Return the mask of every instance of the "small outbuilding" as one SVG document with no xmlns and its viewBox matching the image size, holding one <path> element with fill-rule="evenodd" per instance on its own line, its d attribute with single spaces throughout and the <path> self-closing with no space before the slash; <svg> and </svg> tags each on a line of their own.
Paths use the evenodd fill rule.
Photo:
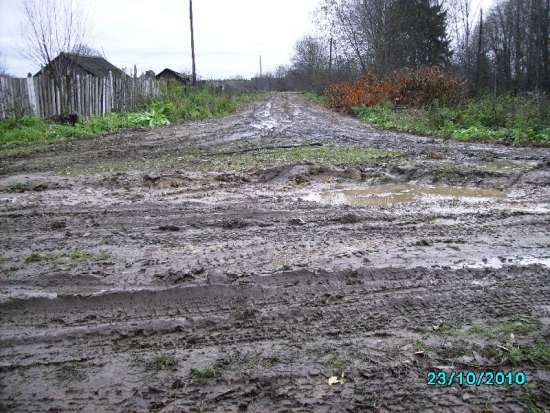
<svg viewBox="0 0 550 413">
<path fill-rule="evenodd" d="M 54 72 L 67 74 L 90 75 L 97 77 L 107 77 L 110 71 L 114 77 L 120 77 L 124 74 L 120 69 L 115 66 L 102 57 L 72 53 L 60 53 L 51 63 L 43 68 L 33 76 L 39 76 L 49 71 L 52 64 L 55 68 Z"/>
<path fill-rule="evenodd" d="M 181 82 L 187 85 L 191 83 L 191 77 L 187 75 L 180 73 L 170 69 L 166 68 L 157 75 L 156 76 L 157 79 L 161 79 L 174 80 Z"/>
</svg>

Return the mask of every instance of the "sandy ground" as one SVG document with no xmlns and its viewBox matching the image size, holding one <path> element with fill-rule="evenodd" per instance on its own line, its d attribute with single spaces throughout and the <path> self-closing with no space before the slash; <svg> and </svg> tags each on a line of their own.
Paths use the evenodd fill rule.
<svg viewBox="0 0 550 413">
<path fill-rule="evenodd" d="M 510 147 L 445 140 L 376 130 L 358 120 L 329 111 L 295 93 L 269 95 L 234 116 L 153 129 L 130 131 L 56 144 L 41 150 L 0 158 L 0 312 L 2 320 L 0 350 L 1 410 L 13 412 L 41 411 L 282 412 L 385 412 L 404 411 L 501 412 L 550 411 L 550 149 Z M 358 155 L 357 160 L 341 161 L 349 152 Z"/>
</svg>

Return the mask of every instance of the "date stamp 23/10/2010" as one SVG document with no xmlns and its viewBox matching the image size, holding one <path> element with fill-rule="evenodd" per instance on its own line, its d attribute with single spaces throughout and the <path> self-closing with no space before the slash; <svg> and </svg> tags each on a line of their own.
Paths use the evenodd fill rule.
<svg viewBox="0 0 550 413">
<path fill-rule="evenodd" d="M 489 386 L 494 385 L 498 386 L 505 385 L 522 385 L 526 382 L 525 374 L 520 371 L 515 373 L 511 372 L 504 372 L 500 371 L 496 372 L 487 371 L 475 372 L 448 372 L 438 371 L 440 372 L 429 371 L 427 374 L 427 385 L 442 386 L 450 386 L 454 383 L 460 385 L 474 385 L 479 386 L 484 385 Z"/>
</svg>

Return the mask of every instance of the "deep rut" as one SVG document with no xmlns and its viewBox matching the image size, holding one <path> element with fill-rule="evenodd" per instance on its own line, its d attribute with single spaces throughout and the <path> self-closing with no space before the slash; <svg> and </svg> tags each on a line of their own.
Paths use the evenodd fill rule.
<svg viewBox="0 0 550 413">
<path fill-rule="evenodd" d="M 35 411 L 286 412 L 492 411 L 523 412 L 533 407 L 550 410 L 550 151 L 546 148 L 518 148 L 450 141 L 374 130 L 360 121 L 328 111 L 295 93 L 269 95 L 242 112 L 225 118 L 149 130 L 137 130 L 59 144 L 40 151 L 3 158 L 0 179 L 1 275 L 0 410 L 19 412 Z M 387 185 L 439 188 L 491 190 L 496 195 L 476 198 L 431 194 L 413 201 L 377 204 L 325 203 L 322 194 L 378 188 Z M 526 384 L 495 385 L 427 385 L 428 372 L 488 372 L 524 372 Z M 358 154 L 374 148 L 394 154 L 345 164 L 308 157 L 313 153 L 328 156 L 344 147 Z M 264 164 L 237 169 L 236 162 L 262 155 Z M 331 375 L 342 381 L 329 385 Z M 295 152 L 304 156 L 286 161 Z"/>
</svg>

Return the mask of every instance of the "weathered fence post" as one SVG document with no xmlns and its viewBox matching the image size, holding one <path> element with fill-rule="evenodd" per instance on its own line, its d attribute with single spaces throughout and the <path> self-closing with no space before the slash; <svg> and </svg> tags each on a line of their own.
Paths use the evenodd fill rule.
<svg viewBox="0 0 550 413">
<path fill-rule="evenodd" d="M 7 116 L 7 105 L 8 103 L 6 87 L 6 79 L 8 79 L 4 77 L 0 77 L 0 117 L 4 120 Z"/>
<path fill-rule="evenodd" d="M 34 83 L 33 78 L 34 77 L 30 76 L 28 77 L 27 78 L 27 87 L 30 106 L 31 114 L 33 116 L 38 116 L 37 106 L 36 95 L 34 87 Z"/>
</svg>

